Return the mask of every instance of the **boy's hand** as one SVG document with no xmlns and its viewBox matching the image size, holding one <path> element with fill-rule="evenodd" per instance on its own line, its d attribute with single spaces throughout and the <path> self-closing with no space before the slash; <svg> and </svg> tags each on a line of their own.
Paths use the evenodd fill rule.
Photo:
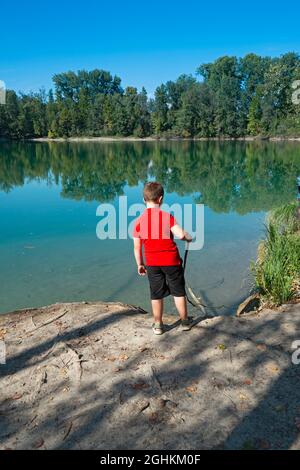
<svg viewBox="0 0 300 470">
<path fill-rule="evenodd" d="M 193 238 L 193 237 L 180 226 L 177 224 L 171 228 L 171 232 L 174 233 L 172 234 L 181 240 L 183 240 L 187 242 L 188 243 L 192 242 Z"/>
<path fill-rule="evenodd" d="M 139 265 L 138 268 L 138 274 L 141 276 L 145 276 L 147 272 L 147 271 L 144 265 Z"/>
</svg>

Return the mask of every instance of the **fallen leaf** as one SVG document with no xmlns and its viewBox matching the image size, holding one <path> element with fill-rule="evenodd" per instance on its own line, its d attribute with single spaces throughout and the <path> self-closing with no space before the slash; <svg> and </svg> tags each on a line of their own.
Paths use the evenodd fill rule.
<svg viewBox="0 0 300 470">
<path fill-rule="evenodd" d="M 65 376 L 68 375 L 68 369 L 65 367 L 63 367 L 59 369 L 59 372 L 60 374 Z"/>
<path fill-rule="evenodd" d="M 239 395 L 240 400 L 248 400 L 248 398 L 245 394 L 241 393 Z"/>
<path fill-rule="evenodd" d="M 105 357 L 104 360 L 107 361 L 112 361 L 112 362 L 116 361 L 117 358 L 112 356 L 113 357 Z"/>
<path fill-rule="evenodd" d="M 246 385 L 251 385 L 252 383 L 253 382 L 249 379 L 245 379 L 243 383 Z"/>
<path fill-rule="evenodd" d="M 223 344 L 218 344 L 216 348 L 222 350 L 223 351 L 227 349 L 227 347 Z"/>
<path fill-rule="evenodd" d="M 0 340 L 4 339 L 5 335 L 7 332 L 7 330 L 5 329 L 0 329 Z"/>
<path fill-rule="evenodd" d="M 120 355 L 119 360 L 124 361 L 128 360 L 129 358 L 130 357 L 125 354 L 121 354 L 123 355 Z"/>
<path fill-rule="evenodd" d="M 257 344 L 256 348 L 261 351 L 265 351 L 267 350 L 267 346 L 265 344 L 261 343 L 260 343 L 258 344 Z"/>
<path fill-rule="evenodd" d="M 164 360 L 167 358 L 163 355 L 155 354 L 154 357 L 158 359 Z"/>
<path fill-rule="evenodd" d="M 147 382 L 140 381 L 140 382 L 135 383 L 130 386 L 135 390 L 139 390 L 149 388 L 149 384 L 145 383 Z"/>
<path fill-rule="evenodd" d="M 273 374 L 275 374 L 279 372 L 279 367 L 277 365 L 273 364 L 268 364 L 266 367 L 269 372 Z"/>
<path fill-rule="evenodd" d="M 41 438 L 39 439 L 33 444 L 33 448 L 37 449 L 43 446 L 44 444 L 44 440 L 45 439 Z"/>
<path fill-rule="evenodd" d="M 192 386 L 187 386 L 186 389 L 188 392 L 195 393 L 197 391 L 197 387 L 194 385 L 190 385 Z"/>
<path fill-rule="evenodd" d="M 18 399 L 22 398 L 23 394 L 17 392 L 10 398 L 13 400 L 20 400 Z"/>
</svg>

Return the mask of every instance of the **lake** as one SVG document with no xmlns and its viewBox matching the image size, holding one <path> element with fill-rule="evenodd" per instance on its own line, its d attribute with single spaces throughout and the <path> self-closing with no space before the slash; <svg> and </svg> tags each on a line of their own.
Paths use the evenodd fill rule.
<svg viewBox="0 0 300 470">
<path fill-rule="evenodd" d="M 296 178 L 300 171 L 300 145 L 292 142 L 190 142 L 186 141 L 156 142 L 84 142 L 80 143 L 54 142 L 18 143 L 0 142 L 0 313 L 20 308 L 41 306 L 56 302 L 89 300 L 120 301 L 150 308 L 147 279 L 137 276 L 132 249 L 132 240 L 99 240 L 96 235 L 96 226 L 99 220 L 95 212 L 100 203 L 113 203 L 118 210 L 118 196 L 127 195 L 129 204 L 141 202 L 143 183 L 149 179 L 161 182 L 166 189 L 165 202 L 169 204 L 204 203 L 204 248 L 189 253 L 187 271 L 187 281 L 216 314 L 230 314 L 248 293 L 252 282 L 249 265 L 256 256 L 257 245 L 264 236 L 264 224 L 266 212 L 295 198 L 297 193 Z M 175 311 L 169 298 L 166 305 L 167 312 Z M 183 242 L 178 242 L 182 255 L 184 248 Z"/>
</svg>

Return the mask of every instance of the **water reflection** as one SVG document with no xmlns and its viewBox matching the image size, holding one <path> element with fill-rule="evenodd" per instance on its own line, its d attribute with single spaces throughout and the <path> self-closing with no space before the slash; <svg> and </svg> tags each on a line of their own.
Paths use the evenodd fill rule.
<svg viewBox="0 0 300 470">
<path fill-rule="evenodd" d="M 162 182 L 168 192 L 175 192 L 180 195 L 200 193 L 197 201 L 202 202 L 216 212 L 225 212 L 235 211 L 240 214 L 267 210 L 289 201 L 295 197 L 295 178 L 300 171 L 300 157 L 298 144 L 292 143 L 234 142 L 206 142 L 171 142 L 91 143 L 0 143 L 0 190 L 7 192 L 29 180 L 42 179 L 51 184 L 61 184 L 63 197 L 79 200 L 96 200 L 100 202 L 109 201 L 124 193 L 125 185 L 135 186 L 151 177 Z"/>
</svg>

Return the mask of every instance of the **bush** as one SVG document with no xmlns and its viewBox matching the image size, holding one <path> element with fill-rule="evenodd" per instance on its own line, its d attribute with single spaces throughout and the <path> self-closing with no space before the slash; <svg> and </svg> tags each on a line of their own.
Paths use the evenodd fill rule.
<svg viewBox="0 0 300 470">
<path fill-rule="evenodd" d="M 266 240 L 260 244 L 257 260 L 253 267 L 255 282 L 257 288 L 266 302 L 272 305 L 278 305 L 291 300 L 299 295 L 298 288 L 300 273 L 300 241 L 299 230 L 300 226 L 297 214 L 297 203 L 292 203 L 276 209 L 270 213 L 267 223 L 266 231 L 267 233 Z"/>
</svg>

